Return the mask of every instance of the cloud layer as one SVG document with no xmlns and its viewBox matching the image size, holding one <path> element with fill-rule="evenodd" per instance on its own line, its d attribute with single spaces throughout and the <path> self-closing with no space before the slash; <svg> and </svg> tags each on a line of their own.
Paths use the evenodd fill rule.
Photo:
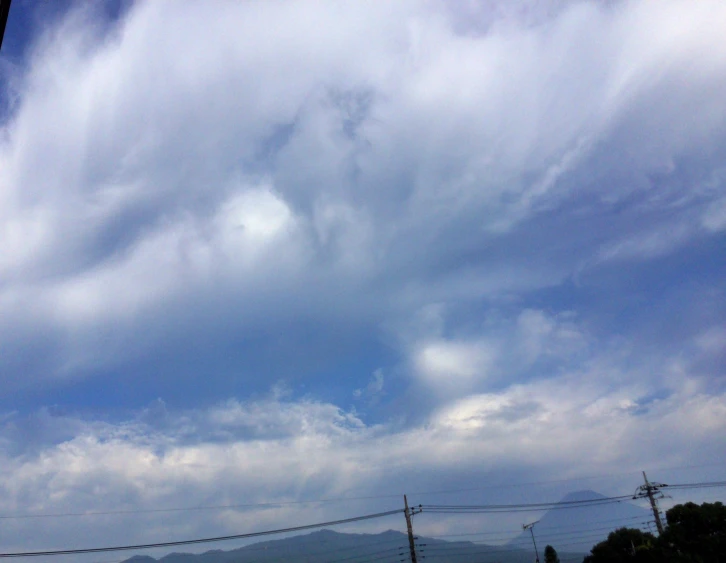
<svg viewBox="0 0 726 563">
<path fill-rule="evenodd" d="M 725 443 L 726 396 L 705 394 L 694 382 L 668 397 L 644 402 L 634 387 L 608 393 L 594 380 L 583 383 L 569 376 L 529 386 L 514 386 L 503 392 L 474 395 L 449 403 L 433 413 L 426 425 L 405 429 L 390 425 L 367 425 L 355 415 L 326 403 L 269 398 L 253 402 L 229 401 L 204 411 L 171 412 L 160 403 L 122 424 L 92 423 L 75 417 L 46 414 L 30 420 L 11 416 L 3 422 L 2 436 L 17 439 L 24 427 L 33 426 L 50 435 L 64 426 L 73 437 L 2 458 L 2 515 L 73 514 L 77 516 L 43 519 L 42 545 L 64 547 L 106 543 L 140 542 L 237 533 L 333 519 L 400 506 L 399 490 L 409 492 L 416 502 L 440 501 L 439 491 L 475 487 L 465 497 L 513 501 L 511 488 L 486 490 L 484 475 L 507 486 L 506 474 L 516 467 L 522 481 L 564 480 L 551 489 L 533 486 L 518 489 L 552 502 L 596 467 L 602 477 L 593 483 L 610 493 L 638 485 L 638 468 L 658 468 L 661 476 L 670 474 L 662 468 L 688 466 L 695 455 L 702 463 L 717 461 Z M 3 540 L 8 549 L 21 549 L 38 541 L 38 519 L 5 519 Z M 422 534 L 483 525 L 468 518 L 443 522 L 432 516 L 420 522 Z M 299 501 L 349 497 L 348 501 L 303 503 Z M 374 529 L 400 526 L 400 521 L 374 523 Z M 193 510 L 157 513 L 153 510 L 185 507 Z M 228 509 L 194 510 L 194 508 L 233 505 Z M 102 515 L 124 510 L 153 512 Z M 517 531 L 517 513 L 511 526 L 513 536 Z M 85 511 L 101 515 L 81 517 Z M 479 480 L 464 480 L 478 474 Z"/>
<path fill-rule="evenodd" d="M 726 10 L 720 2 L 659 2 L 506 2 L 248 3 L 136 2 L 115 23 L 80 5 L 37 35 L 25 61 L 1 66 L 8 100 L 0 136 L 0 470 L 0 513 L 34 513 L 286 501 L 418 489 L 464 488 L 486 475 L 534 480 L 535 472 L 554 477 L 722 462 L 726 419 L 723 244 L 726 239 L 726 47 L 721 46 Z M 46 528 L 45 544 L 61 545 L 71 525 L 76 538 L 141 541 L 344 516 L 346 506 L 322 504 L 220 512 L 204 521 L 179 512 L 162 525 L 152 515 L 124 518 L 123 527 L 64 518 Z M 12 519 L 6 539 L 21 549 L 32 541 L 32 522 Z"/>
<path fill-rule="evenodd" d="M 141 3 L 113 31 L 101 36 L 91 18 L 79 12 L 39 43 L 18 86 L 18 100 L 5 125 L 2 153 L 2 339 L 35 377 L 61 377 L 93 371 L 137 354 L 148 355 L 144 342 L 157 333 L 161 339 L 181 325 L 182 338 L 197 339 L 193 325 L 226 321 L 238 335 L 281 326 L 303 317 L 319 325 L 344 317 L 346 325 L 382 323 L 433 303 L 476 303 L 503 296 L 525 296 L 597 270 L 660 257 L 722 233 L 724 53 L 716 46 L 723 14 L 719 4 L 691 6 L 675 1 L 657 12 L 640 2 L 603 6 L 577 3 L 532 26 L 504 16 L 481 33 L 459 31 L 449 7 L 411 3 L 372 7 L 246 6 L 202 7 Z"/>
</svg>

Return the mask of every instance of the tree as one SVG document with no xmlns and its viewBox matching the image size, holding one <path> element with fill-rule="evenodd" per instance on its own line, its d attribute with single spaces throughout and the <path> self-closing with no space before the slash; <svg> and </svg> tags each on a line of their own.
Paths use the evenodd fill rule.
<svg viewBox="0 0 726 563">
<path fill-rule="evenodd" d="M 656 539 L 652 534 L 633 529 L 621 528 L 609 534 L 608 539 L 592 547 L 591 554 L 585 557 L 583 563 L 724 563 L 726 551 L 726 507 L 721 502 L 697 504 L 689 503 L 677 505 L 666 512 L 667 526 L 663 534 Z"/>
<path fill-rule="evenodd" d="M 697 504 L 691 502 L 674 506 L 666 512 L 667 527 L 663 534 L 658 541 L 670 561 L 696 561 L 700 563 L 714 563 L 723 562 L 726 551 L 726 507 L 721 502 Z"/>
<path fill-rule="evenodd" d="M 635 529 L 621 528 L 609 534 L 606 540 L 595 545 L 591 550 L 590 555 L 586 556 L 583 563 L 644 563 L 657 560 L 654 550 L 656 539 L 652 534 Z"/>
<path fill-rule="evenodd" d="M 544 552 L 545 563 L 560 563 L 558 555 L 555 549 L 551 545 L 547 545 Z"/>
</svg>

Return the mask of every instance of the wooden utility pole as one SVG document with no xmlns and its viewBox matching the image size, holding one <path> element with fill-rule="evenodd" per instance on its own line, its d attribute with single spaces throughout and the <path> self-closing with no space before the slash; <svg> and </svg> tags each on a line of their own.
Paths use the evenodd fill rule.
<svg viewBox="0 0 726 563">
<path fill-rule="evenodd" d="M 534 534 L 534 525 L 539 522 L 538 521 L 528 524 L 522 525 L 523 530 L 525 530 L 529 529 L 530 530 L 532 539 L 536 557 L 536 563 L 540 563 L 539 557 Z"/>
<path fill-rule="evenodd" d="M 645 481 L 645 485 L 640 487 L 640 490 L 644 495 L 648 497 L 655 520 L 659 535 L 663 534 L 664 530 L 657 504 L 657 500 L 655 496 L 655 493 L 659 492 L 659 487 L 664 485 L 657 483 L 650 483 L 647 478 L 645 471 L 642 472 Z"/>
<path fill-rule="evenodd" d="M 409 543 L 411 560 L 411 563 L 417 563 L 413 531 L 412 526 L 412 518 L 413 512 L 409 508 L 406 495 L 404 495 L 404 500 L 405 510 L 404 512 L 406 520 Z"/>
</svg>

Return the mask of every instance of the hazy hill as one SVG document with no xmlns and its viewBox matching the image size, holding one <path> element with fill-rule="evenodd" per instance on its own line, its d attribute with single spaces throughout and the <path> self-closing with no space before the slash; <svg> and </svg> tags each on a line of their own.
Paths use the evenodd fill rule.
<svg viewBox="0 0 726 563">
<path fill-rule="evenodd" d="M 407 536 L 401 532 L 389 531 L 378 534 L 352 534 L 340 533 L 329 530 L 322 530 L 308 534 L 279 540 L 263 542 L 230 551 L 214 550 L 197 555 L 193 554 L 174 553 L 157 560 L 161 563 L 368 563 L 405 563 L 409 561 Z M 427 544 L 420 548 L 421 563 L 532 563 L 533 557 L 531 549 L 523 550 L 507 546 L 492 546 L 463 542 L 448 542 L 420 536 L 416 544 Z M 123 563 L 156 563 L 156 559 L 146 556 L 135 556 Z M 581 560 L 582 554 L 578 554 L 576 559 Z"/>
<path fill-rule="evenodd" d="M 559 552 L 565 551 L 588 552 L 593 545 L 605 539 L 610 531 L 619 527 L 646 527 L 645 523 L 652 520 L 652 512 L 626 501 L 617 503 L 547 511 L 540 519 L 534 529 L 536 540 L 541 553 L 546 545 L 550 544 Z M 591 490 L 572 492 L 564 497 L 561 502 L 603 499 L 604 496 Z M 516 547 L 531 545 L 533 541 L 528 531 L 509 542 L 509 546 Z"/>
<path fill-rule="evenodd" d="M 391 530 L 378 534 L 351 534 L 322 530 L 308 534 L 257 543 L 230 551 L 214 550 L 199 554 L 172 553 L 158 560 L 163 563 L 405 563 L 409 561 L 407 535 Z M 621 526 L 640 527 L 652 517 L 649 511 L 628 502 L 547 511 L 540 519 L 535 528 L 535 536 L 541 558 L 545 546 L 549 544 L 556 548 L 563 563 L 580 561 L 593 545 L 606 537 L 609 531 Z M 532 563 L 534 558 L 530 532 L 524 532 L 507 544 L 494 546 L 464 541 L 452 542 L 420 536 L 416 541 L 422 556 L 420 563 Z M 601 499 L 606 497 L 588 489 L 568 494 L 561 501 L 575 501 Z M 156 559 L 146 556 L 135 556 L 123 563 L 156 563 Z"/>
</svg>

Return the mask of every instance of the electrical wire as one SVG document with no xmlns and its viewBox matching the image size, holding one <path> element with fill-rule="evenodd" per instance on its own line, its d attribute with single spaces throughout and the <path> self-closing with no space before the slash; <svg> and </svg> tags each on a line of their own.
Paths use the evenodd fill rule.
<svg viewBox="0 0 726 563">
<path fill-rule="evenodd" d="M 421 535 L 434 539 L 453 537 L 465 537 L 487 535 L 495 535 L 501 533 L 508 533 L 512 531 L 510 528 L 506 530 L 499 530 L 487 532 L 478 532 L 454 534 L 434 535 L 429 535 L 422 533 Z M 646 514 L 642 516 L 635 516 L 631 517 L 589 521 L 590 524 L 597 524 L 615 522 L 623 522 L 645 518 Z M 562 526 L 542 526 L 538 525 L 537 530 L 539 531 L 551 529 L 558 529 Z"/>
<path fill-rule="evenodd" d="M 296 501 L 290 501 L 259 503 L 250 503 L 226 505 L 217 505 L 153 509 L 137 509 L 83 512 L 52 513 L 38 514 L 0 515 L 0 520 L 30 519 L 45 518 L 74 517 L 97 516 L 116 515 L 165 513 L 195 511 L 220 510 L 246 508 L 273 508 L 281 506 L 330 503 L 346 501 L 363 500 L 370 500 L 394 497 L 398 498 L 403 495 L 381 495 L 373 496 Z"/>
<path fill-rule="evenodd" d="M 350 546 L 327 550 L 312 550 L 310 555 L 316 557 L 326 555 L 332 553 L 337 553 L 355 550 L 358 549 L 365 549 L 371 547 L 366 545 L 358 545 L 354 546 Z M 268 545 L 253 544 L 239 548 L 246 553 L 256 551 L 266 551 L 275 550 Z M 390 540 L 380 541 L 376 543 L 375 547 L 396 543 L 400 544 L 403 541 L 405 541 L 405 535 L 404 538 L 398 538 Z M 324 540 L 319 542 L 319 544 L 330 543 Z"/>
<path fill-rule="evenodd" d="M 459 557 L 476 557 L 477 559 L 489 556 L 494 556 L 505 553 L 514 554 L 531 551 L 531 541 L 529 549 L 511 548 L 500 548 L 498 547 L 486 550 L 473 550 L 466 552 L 442 552 L 434 553 L 424 552 L 429 558 L 438 557 L 436 558 L 442 557 L 450 558 Z M 571 544 L 572 545 L 578 545 L 579 542 Z M 566 544 L 558 544 L 562 546 Z"/>
<path fill-rule="evenodd" d="M 394 498 L 401 498 L 401 494 L 389 494 L 349 497 L 344 497 L 259 503 L 251 503 L 182 507 L 176 507 L 152 509 L 137 509 L 79 512 L 28 514 L 16 514 L 0 515 L 0 520 L 75 517 L 139 514 L 167 513 L 193 511 L 221 510 L 245 508 L 272 508 L 282 506 L 331 503 Z M 498 489 L 528 485 L 537 485 L 559 483 L 633 474 L 635 472 L 626 472 L 618 474 L 604 475 L 546 481 L 528 482 L 459 489 L 411 492 L 408 496 L 425 496 Z M 669 489 L 703 488 L 726 486 L 726 482 L 721 482 L 674 485 L 668 485 Z M 659 470 L 709 467 L 714 466 L 721 466 L 725 464 L 700 465 L 663 468 Z"/>
<path fill-rule="evenodd" d="M 367 520 L 385 517 L 390 515 L 403 513 L 403 509 L 389 511 L 327 522 L 266 531 L 207 538 L 145 544 L 107 547 L 58 550 L 8 553 L 0 553 L 0 558 L 45 556 L 121 551 L 150 549 L 154 548 L 217 542 L 255 537 L 306 530 Z"/>
<path fill-rule="evenodd" d="M 379 555 L 386 553 L 395 552 L 399 552 L 404 549 L 408 549 L 408 546 L 402 546 L 400 547 L 392 548 L 376 552 L 357 555 L 341 559 L 332 560 L 326 563 L 339 563 L 372 556 Z"/>
<path fill-rule="evenodd" d="M 618 527 L 616 526 L 606 526 L 608 527 L 575 529 L 567 531 L 542 533 L 540 530 L 537 535 L 540 537 L 549 538 L 568 536 L 586 533 L 608 531 L 612 531 Z M 478 540 L 467 542 L 475 545 L 495 541 L 508 539 L 512 536 L 497 536 L 482 540 Z M 527 535 L 521 538 L 517 536 L 508 543 L 513 544 L 521 541 L 527 543 L 532 541 Z M 647 524 L 647 521 L 642 521 L 642 523 L 637 523 L 639 528 Z M 432 544 L 435 545 L 444 545 L 442 544 Z"/>
<path fill-rule="evenodd" d="M 466 546 L 462 546 L 438 544 L 431 547 L 427 546 L 420 551 L 439 557 L 445 556 L 449 557 L 474 556 L 479 557 L 498 554 L 499 553 L 509 553 L 519 551 L 529 551 L 527 548 L 531 545 L 528 539 L 522 538 L 521 542 L 506 544 L 506 547 L 497 545 L 493 546 L 488 546 L 482 543 Z M 562 547 L 574 545 L 580 545 L 583 543 L 588 543 L 601 538 L 604 540 L 603 533 L 595 533 L 592 530 L 591 533 L 581 534 L 574 538 L 563 537 L 559 538 L 556 542 L 557 547 Z M 493 549 L 475 549 L 478 545 L 490 547 Z M 644 532 L 647 532 L 641 527 L 636 528 Z M 547 535 L 546 538 L 550 539 L 554 535 Z"/>
<path fill-rule="evenodd" d="M 487 542 L 507 540 L 510 536 L 501 536 L 499 537 L 490 537 L 485 540 L 468 542 L 464 545 L 458 545 L 447 542 L 432 544 L 422 544 L 426 546 L 420 551 L 439 556 L 446 554 L 453 555 L 474 555 L 478 556 L 511 551 L 526 548 L 530 545 L 529 537 L 515 538 L 507 543 L 505 547 L 499 549 L 497 545 L 493 546 Z M 549 541 L 555 540 L 558 546 L 580 545 L 584 542 L 588 542 L 598 539 L 605 539 L 605 532 L 612 532 L 617 525 L 597 528 L 584 528 L 553 533 L 551 532 L 541 535 Z M 653 521 L 647 520 L 639 523 L 635 528 L 647 533 L 646 527 Z M 612 519 L 608 521 L 624 523 L 624 520 L 643 519 L 639 516 L 625 519 Z M 494 549 L 478 550 L 477 546 L 497 547 Z M 558 527 L 548 527 L 547 529 L 561 529 Z M 484 533 L 483 535 L 490 535 L 493 533 Z"/>
<path fill-rule="evenodd" d="M 595 504 L 589 504 L 582 506 L 555 506 L 535 508 L 513 508 L 507 509 L 503 508 L 491 509 L 484 508 L 468 509 L 447 509 L 443 508 L 432 510 L 424 510 L 430 514 L 496 514 L 520 512 L 531 512 L 535 510 L 543 510 L 547 507 L 547 510 L 563 510 L 577 508 L 582 508 L 594 506 L 602 506 L 608 504 L 616 504 L 625 501 L 621 500 L 606 502 Z"/>
<path fill-rule="evenodd" d="M 370 562 L 378 561 L 382 561 L 389 560 L 393 557 L 397 558 L 401 556 L 396 554 L 390 554 L 392 555 L 388 555 L 376 557 L 366 560 Z M 332 562 L 325 562 L 328 563 L 339 563 L 336 561 Z M 397 561 L 401 561 L 399 560 L 397 559 Z M 363 563 L 365 562 L 361 562 L 359 563 Z"/>
<path fill-rule="evenodd" d="M 482 548 L 493 548 L 512 549 L 524 547 L 532 544 L 531 539 L 526 542 L 523 538 L 522 542 L 508 543 L 504 545 L 496 544 L 476 543 L 472 543 L 468 545 L 436 546 L 428 547 L 424 548 L 426 552 L 435 552 L 454 551 L 458 552 L 467 550 L 470 551 L 477 551 Z M 595 531 L 588 533 L 581 533 L 573 537 L 560 537 L 561 540 L 566 541 L 575 540 L 581 538 L 602 538 L 605 534 Z M 547 536 L 548 538 L 560 536 L 552 536 Z"/>
<path fill-rule="evenodd" d="M 408 493 L 411 496 L 420 496 L 479 491 L 493 489 L 499 489 L 532 485 L 542 485 L 599 479 L 616 477 L 630 475 L 641 475 L 642 471 L 634 471 L 594 475 L 560 479 L 491 485 L 487 486 L 462 489 L 456 489 L 433 491 L 414 492 Z M 698 469 L 706 467 L 721 467 L 726 466 L 726 462 L 706 464 L 662 467 L 646 469 L 649 472 L 653 472 L 683 469 Z"/>
<path fill-rule="evenodd" d="M 632 498 L 632 495 L 622 495 L 613 497 L 603 497 L 595 499 L 591 499 L 567 501 L 540 503 L 489 505 L 435 505 L 431 504 L 423 505 L 425 510 L 440 509 L 490 509 L 529 508 L 534 508 L 571 505 L 575 506 L 604 503 L 611 501 L 618 501 Z"/>
<path fill-rule="evenodd" d="M 656 488 L 666 488 L 670 490 L 682 490 L 702 488 L 711 488 L 722 487 L 726 486 L 726 481 L 716 481 L 714 482 L 693 483 L 679 484 L 672 484 L 674 485 L 667 484 L 660 487 L 657 486 Z"/>
<path fill-rule="evenodd" d="M 135 550 L 216 542 L 305 530 L 354 522 L 402 513 L 403 509 L 398 509 L 359 517 L 283 529 L 208 538 L 146 544 L 91 548 L 9 553 L 0 553 L 0 558 L 43 556 Z M 426 513 L 472 514 L 510 512 L 520 512 L 547 509 L 552 510 L 569 508 L 588 507 L 621 502 L 626 499 L 632 499 L 631 494 L 611 497 L 574 501 L 563 501 L 551 503 L 542 503 L 495 505 L 420 505 Z M 301 504 L 311 502 L 326 502 L 326 499 L 315 501 L 292 501 L 284 503 L 273 503 L 219 506 L 215 507 L 195 507 L 184 509 L 158 509 L 143 511 L 111 511 L 104 513 L 72 513 L 49 515 L 0 516 L 0 518 L 46 517 L 133 513 L 144 512 L 165 512 L 243 507 L 277 506 L 283 504 Z M 726 486 L 726 481 L 715 481 L 713 482 L 687 483 L 669 485 L 669 489 L 693 489 Z M 357 499 L 386 498 L 392 495 L 378 495 L 367 497 L 357 497 Z M 327 499 L 330 502 L 345 499 Z"/>
<path fill-rule="evenodd" d="M 594 528 L 582 530 L 566 532 L 543 534 L 539 534 L 539 538 L 544 538 L 548 540 L 555 538 L 572 539 L 567 536 L 590 535 L 602 536 L 615 530 L 611 527 L 607 527 L 605 528 Z M 517 537 L 510 541 L 507 545 L 525 545 L 531 543 L 531 539 L 527 537 Z M 475 545 L 489 545 L 482 540 L 474 542 L 469 542 Z M 641 529 L 647 524 L 641 524 L 634 527 L 637 529 Z M 495 538 L 499 540 L 505 540 L 508 538 L 504 537 L 502 538 Z M 494 541 L 494 539 L 490 539 L 486 541 Z"/>
<path fill-rule="evenodd" d="M 474 556 L 479 557 L 504 553 L 509 553 L 521 551 L 529 551 L 532 549 L 524 549 L 523 546 L 531 545 L 531 541 L 519 547 L 508 547 L 492 546 L 492 549 L 481 550 L 472 549 L 468 552 L 454 551 L 448 551 L 442 550 L 432 554 L 436 556 L 457 557 Z M 575 545 L 580 545 L 583 543 L 587 543 L 603 536 L 599 535 L 587 535 L 579 536 L 578 541 L 557 542 L 557 547 L 563 547 Z M 429 553 L 427 550 L 422 553 Z M 567 538 L 573 540 L 576 538 Z"/>
</svg>

